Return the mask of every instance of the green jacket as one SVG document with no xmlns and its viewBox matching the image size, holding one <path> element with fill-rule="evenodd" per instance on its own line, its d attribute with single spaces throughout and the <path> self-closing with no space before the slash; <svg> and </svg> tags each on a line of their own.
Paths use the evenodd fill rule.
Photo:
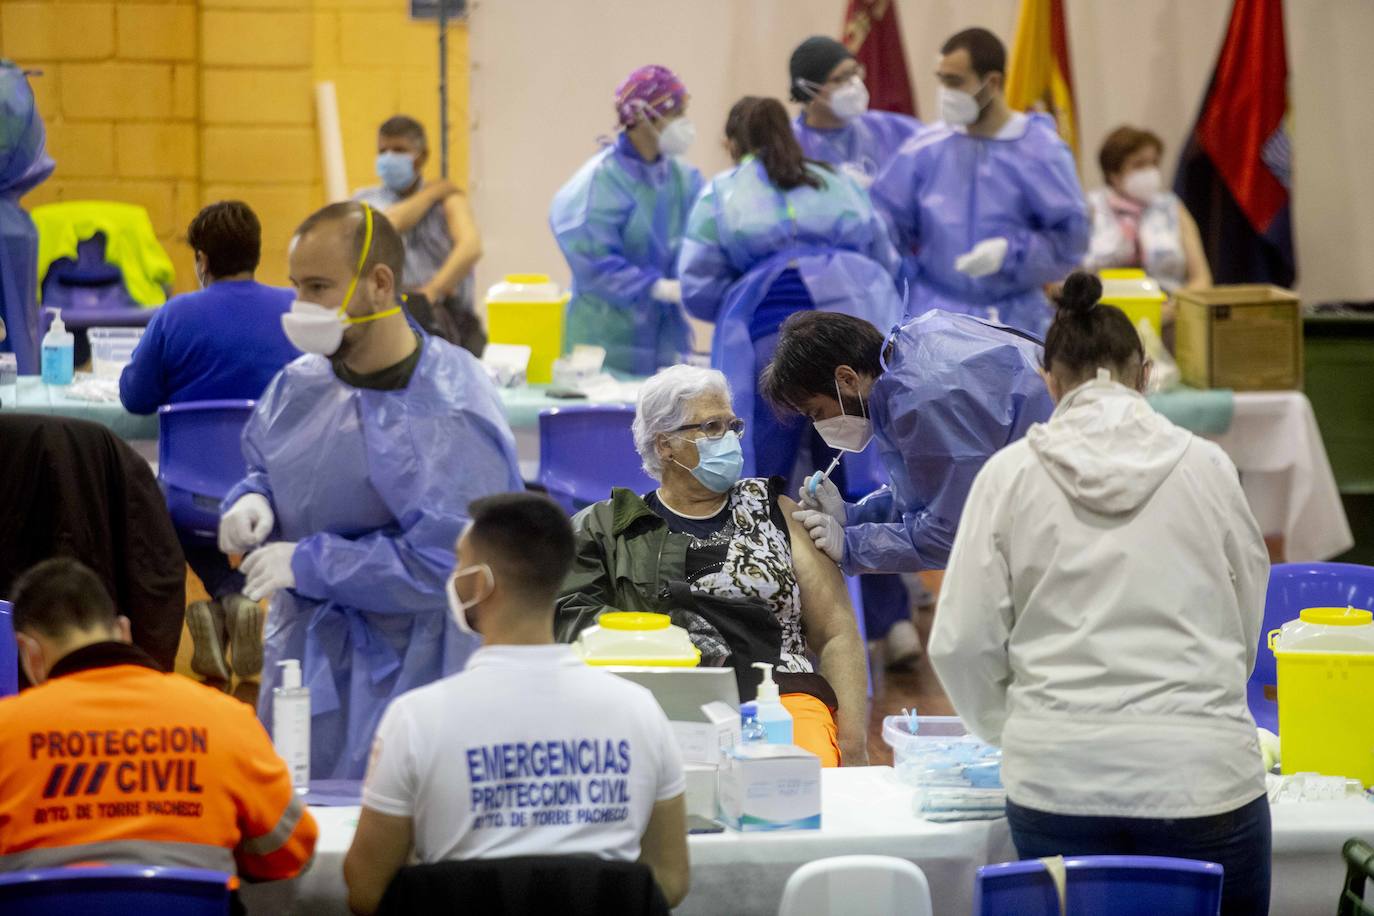
<svg viewBox="0 0 1374 916">
<path fill-rule="evenodd" d="M 572 520 L 577 546 L 573 567 L 564 583 L 557 603 L 556 632 L 559 641 L 571 642 L 580 630 L 594 623 L 599 614 L 607 610 L 668 612 L 665 583 L 684 579 L 689 536 L 672 533 L 665 522 L 633 491 L 615 487 L 609 499 L 584 508 Z"/>
</svg>

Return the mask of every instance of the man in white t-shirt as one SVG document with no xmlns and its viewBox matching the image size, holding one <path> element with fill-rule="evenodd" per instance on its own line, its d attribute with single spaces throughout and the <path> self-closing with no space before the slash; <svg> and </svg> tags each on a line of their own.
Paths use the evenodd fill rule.
<svg viewBox="0 0 1374 916">
<path fill-rule="evenodd" d="M 569 646 L 553 643 L 554 598 L 573 561 L 574 540 L 564 511 L 542 495 L 514 493 L 480 499 L 470 504 L 471 524 L 458 541 L 456 570 L 448 584 L 450 608 L 460 629 L 470 628 L 484 638 L 463 672 L 399 696 L 387 710 L 376 733 L 357 830 L 344 867 L 352 910 L 363 915 L 373 913 L 393 876 L 412 857 L 420 862 L 539 855 L 588 855 L 649 865 L 670 907 L 687 895 L 688 875 L 683 764 L 668 721 L 651 694 L 642 687 L 585 665 Z"/>
</svg>

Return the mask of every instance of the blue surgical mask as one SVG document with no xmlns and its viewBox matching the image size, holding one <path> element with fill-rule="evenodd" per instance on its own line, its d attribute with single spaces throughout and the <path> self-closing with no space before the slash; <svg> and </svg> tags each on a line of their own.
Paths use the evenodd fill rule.
<svg viewBox="0 0 1374 916">
<path fill-rule="evenodd" d="M 399 193 L 408 189 L 414 184 L 416 176 L 414 160 L 409 154 L 391 151 L 378 153 L 376 161 L 376 173 L 386 187 L 393 192 Z"/>
<path fill-rule="evenodd" d="M 725 493 L 739 480 L 743 465 L 743 456 L 739 436 L 730 430 L 718 439 L 702 438 L 695 440 L 699 458 L 697 466 L 686 470 L 704 486 L 715 493 Z"/>
</svg>

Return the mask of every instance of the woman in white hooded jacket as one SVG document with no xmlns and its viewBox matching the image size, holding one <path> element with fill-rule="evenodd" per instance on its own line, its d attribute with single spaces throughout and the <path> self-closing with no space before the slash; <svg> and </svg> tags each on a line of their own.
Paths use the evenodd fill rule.
<svg viewBox="0 0 1374 916">
<path fill-rule="evenodd" d="M 1154 412 L 1142 395 L 1148 370 L 1138 336 L 1120 309 L 1098 304 L 1102 286 L 1090 273 L 1069 276 L 1043 351 L 1047 386 L 1057 406 L 1052 418 L 992 457 L 977 476 L 962 515 L 942 589 L 930 647 L 931 660 L 957 712 L 976 735 L 1003 748 L 1010 829 L 1021 858 L 1102 854 L 1167 855 L 1218 862 L 1225 868 L 1222 913 L 1263 915 L 1269 910 L 1270 821 L 1257 733 L 1246 703 L 1246 682 L 1256 658 L 1269 566 L 1262 535 L 1244 498 L 1235 468 L 1218 446 L 1182 430 Z"/>
</svg>

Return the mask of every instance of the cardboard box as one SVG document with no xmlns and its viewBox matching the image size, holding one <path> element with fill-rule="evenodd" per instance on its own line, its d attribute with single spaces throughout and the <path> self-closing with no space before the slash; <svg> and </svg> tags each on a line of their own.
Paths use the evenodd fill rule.
<svg viewBox="0 0 1374 916">
<path fill-rule="evenodd" d="M 740 742 L 741 728 L 740 714 L 726 703 L 715 701 L 700 706 L 705 722 L 669 721 L 685 763 L 717 766 L 726 752 Z"/>
<path fill-rule="evenodd" d="M 795 745 L 748 744 L 736 746 L 728 752 L 719 770 L 719 820 L 728 827 L 745 832 L 799 829 L 819 829 L 821 822 L 821 765 L 817 756 Z"/>
<path fill-rule="evenodd" d="M 1237 390 L 1301 390 L 1303 383 L 1303 329 L 1300 299 L 1291 291 L 1269 285 L 1231 285 L 1177 293 L 1176 356 L 1184 384 L 1198 388 L 1225 388 Z"/>
</svg>

